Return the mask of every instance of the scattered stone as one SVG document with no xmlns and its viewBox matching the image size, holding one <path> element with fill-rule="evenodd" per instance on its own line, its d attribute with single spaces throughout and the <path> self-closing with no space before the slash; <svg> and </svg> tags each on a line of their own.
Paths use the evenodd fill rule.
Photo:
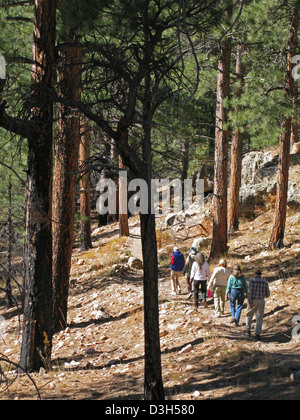
<svg viewBox="0 0 300 420">
<path fill-rule="evenodd" d="M 138 269 L 142 269 L 143 267 L 143 262 L 139 259 L 135 257 L 130 257 L 128 261 L 128 264 L 130 268 Z"/>
<path fill-rule="evenodd" d="M 178 354 L 182 354 L 191 352 L 193 350 L 193 346 L 190 344 L 186 346 L 184 348 L 178 352 Z"/>
<path fill-rule="evenodd" d="M 96 351 L 94 347 L 90 347 L 86 349 L 86 354 L 88 355 L 92 355 L 96 354 Z"/>
</svg>

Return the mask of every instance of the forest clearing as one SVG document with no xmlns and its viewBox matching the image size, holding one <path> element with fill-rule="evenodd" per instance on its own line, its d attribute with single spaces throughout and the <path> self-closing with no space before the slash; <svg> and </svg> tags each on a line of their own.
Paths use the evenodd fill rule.
<svg viewBox="0 0 300 420">
<path fill-rule="evenodd" d="M 300 372 L 299 347 L 300 325 L 299 259 L 300 202 L 299 81 L 300 77 L 299 22 L 300 0 L 0 0 L 0 399 L 145 400 L 272 399 L 299 400 Z"/>
</svg>

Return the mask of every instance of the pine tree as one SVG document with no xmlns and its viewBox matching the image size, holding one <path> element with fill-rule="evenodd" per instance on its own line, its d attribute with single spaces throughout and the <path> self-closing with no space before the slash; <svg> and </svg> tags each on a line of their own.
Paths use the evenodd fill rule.
<svg viewBox="0 0 300 420">
<path fill-rule="evenodd" d="M 269 246 L 270 249 L 276 249 L 284 247 L 284 240 L 286 221 L 289 174 L 290 154 L 292 131 L 292 118 L 290 112 L 288 115 L 283 117 L 282 126 L 282 131 L 280 139 L 279 164 L 278 171 L 277 190 L 275 210 L 275 216 Z M 294 100 L 295 82 L 292 75 L 294 66 L 293 59 L 292 61 L 295 51 L 295 45 L 298 38 L 294 36 L 297 34 L 297 21 L 298 9 L 292 8 L 291 13 L 287 60 L 287 66 L 285 86 L 285 92 L 287 99 Z"/>
<path fill-rule="evenodd" d="M 52 344 L 52 207 L 52 152 L 53 92 L 55 76 L 55 45 L 56 23 L 56 0 L 35 0 L 35 17 L 33 47 L 32 89 L 31 106 L 31 129 L 27 135 L 28 141 L 28 176 L 26 206 L 26 249 L 25 258 L 26 264 L 25 287 L 24 323 L 20 361 L 21 367 L 26 370 L 38 370 L 42 367 L 49 368 Z"/>
<path fill-rule="evenodd" d="M 91 231 L 91 190 L 90 173 L 86 172 L 81 176 L 80 183 L 80 234 L 81 250 L 87 250 L 93 248 L 92 242 Z M 89 122 L 86 118 L 82 117 L 81 120 L 81 137 L 79 153 L 79 164 L 82 170 L 83 170 L 90 157 L 91 132 L 91 128 Z"/>
<path fill-rule="evenodd" d="M 239 230 L 239 197 L 242 175 L 242 166 L 243 144 L 243 135 L 240 129 L 238 128 L 234 130 L 232 137 L 231 163 L 230 174 L 229 210 L 228 211 L 228 231 L 231 232 Z M 242 62 L 243 46 L 240 42 L 237 47 L 236 58 L 236 71 L 237 83 L 239 84 L 236 96 L 237 101 L 239 102 L 241 98 L 244 83 L 245 69 Z M 235 112 L 239 114 L 240 106 L 238 103 L 235 108 Z"/>
<path fill-rule="evenodd" d="M 69 288 L 69 281 L 73 246 L 76 188 L 80 141 L 80 122 L 79 113 L 70 105 L 63 102 L 59 105 L 58 135 L 56 143 L 53 194 L 53 273 L 54 299 L 54 332 L 59 332 L 67 327 L 67 315 Z M 61 101 L 80 101 L 81 95 L 82 49 L 79 44 L 75 31 L 70 30 L 62 47 L 59 71 L 60 76 L 59 87 Z"/>
<path fill-rule="evenodd" d="M 228 110 L 228 106 L 230 86 L 230 71 L 231 49 L 231 38 L 229 37 L 220 43 L 220 48 L 218 70 L 217 95 L 216 126 L 215 161 L 214 192 L 214 207 L 213 234 L 211 252 L 211 256 L 215 257 L 227 254 L 227 201 L 228 179 L 228 163 L 229 141 Z"/>
</svg>

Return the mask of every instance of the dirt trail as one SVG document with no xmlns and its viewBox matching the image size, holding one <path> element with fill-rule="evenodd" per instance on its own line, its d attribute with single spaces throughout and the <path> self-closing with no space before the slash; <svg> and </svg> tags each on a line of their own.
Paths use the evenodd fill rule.
<svg viewBox="0 0 300 420">
<path fill-rule="evenodd" d="M 293 318 L 300 313 L 300 273 L 299 224 L 296 220 L 297 215 L 290 212 L 287 223 L 287 238 L 292 244 L 280 251 L 268 252 L 265 246 L 272 221 L 271 214 L 266 213 L 253 222 L 242 223 L 240 233 L 230 239 L 230 252 L 228 260 L 231 266 L 236 263 L 242 264 L 248 280 L 254 268 L 263 266 L 270 284 L 271 296 L 267 301 L 263 338 L 258 342 L 244 334 L 244 327 L 233 327 L 230 323 L 229 303 L 227 303 L 225 316 L 220 319 L 215 318 L 212 299 L 206 310 L 201 306 L 198 312 L 194 310 L 192 300 L 187 297 L 184 277 L 180 279 L 183 292 L 182 296 L 171 296 L 170 289 L 168 259 L 161 261 L 159 275 L 160 325 L 163 377 L 167 400 L 220 399 L 271 399 L 300 400 L 300 385 L 294 382 L 291 375 L 300 370 L 299 340 L 292 340 Z M 125 270 L 117 274 L 111 272 L 112 260 L 118 264 L 125 248 L 135 257 L 141 258 L 140 230 L 136 220 L 131 220 L 130 239 L 119 239 L 117 225 L 97 230 L 94 236 L 94 250 L 84 253 L 74 252 L 69 305 L 68 328 L 54 337 L 52 358 L 53 372 L 32 375 L 44 399 L 143 399 L 144 356 L 143 283 L 141 270 Z M 0 344 L 0 351 L 14 361 L 18 362 L 21 340 L 19 332 L 19 321 L 16 310 L 6 311 L 2 310 L 0 315 L 4 315 L 7 321 L 5 337 Z M 20 399 L 36 398 L 36 394 L 29 380 L 21 375 L 6 392 L 1 392 L 1 398 Z M 181 245 L 187 249 L 191 244 L 187 241 Z M 11 380 L 15 378 L 15 372 L 10 373 Z M 241 319 L 244 324 L 245 310 Z M 211 268 L 216 264 L 212 260 Z"/>
</svg>

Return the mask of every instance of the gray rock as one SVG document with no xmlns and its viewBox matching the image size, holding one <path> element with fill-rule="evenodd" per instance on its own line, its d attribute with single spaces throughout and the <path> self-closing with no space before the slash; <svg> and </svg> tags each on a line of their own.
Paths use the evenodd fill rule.
<svg viewBox="0 0 300 420">
<path fill-rule="evenodd" d="M 142 269 L 143 267 L 143 263 L 140 259 L 133 257 L 131 257 L 130 259 L 129 257 L 128 264 L 130 268 L 138 269 Z"/>
</svg>

